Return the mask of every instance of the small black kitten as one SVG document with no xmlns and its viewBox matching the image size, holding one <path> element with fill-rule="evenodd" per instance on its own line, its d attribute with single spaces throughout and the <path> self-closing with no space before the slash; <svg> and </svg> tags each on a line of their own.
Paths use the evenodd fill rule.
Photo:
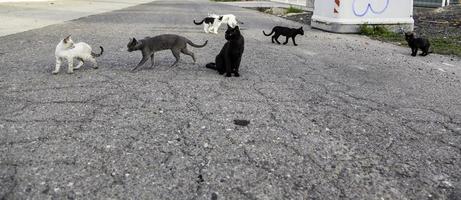
<svg viewBox="0 0 461 200">
<path fill-rule="evenodd" d="M 412 56 L 416 56 L 418 49 L 419 49 L 423 52 L 419 55 L 424 56 L 428 55 L 429 52 L 430 44 L 429 40 L 425 38 L 416 38 L 413 32 L 409 32 L 405 33 L 405 39 L 408 43 L 408 44 L 412 51 Z"/>
<path fill-rule="evenodd" d="M 268 34 L 266 34 L 263 30 L 263 34 L 266 36 L 269 36 L 275 33 L 272 37 L 272 43 L 274 43 L 274 39 L 279 45 L 280 43 L 278 40 L 279 36 L 281 35 L 286 36 L 286 41 L 282 44 L 286 45 L 288 42 L 289 38 L 292 38 L 293 43 L 296 47 L 297 45 L 295 41 L 295 38 L 298 34 L 303 35 L 304 35 L 303 27 L 297 28 L 292 28 L 277 26 L 275 26 L 272 30 L 272 32 Z"/>
<path fill-rule="evenodd" d="M 227 73 L 226 74 L 227 77 L 230 77 L 233 72 L 236 77 L 240 76 L 238 72 L 244 50 L 244 39 L 240 32 L 238 25 L 233 28 L 228 25 L 228 28 L 225 33 L 225 38 L 227 41 L 215 59 L 215 63 L 208 63 L 205 67 L 216 70 L 221 74 Z"/>
</svg>

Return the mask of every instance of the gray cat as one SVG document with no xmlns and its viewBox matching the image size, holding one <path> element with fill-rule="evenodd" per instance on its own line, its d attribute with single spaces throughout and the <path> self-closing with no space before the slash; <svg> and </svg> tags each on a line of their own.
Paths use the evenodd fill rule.
<svg viewBox="0 0 461 200">
<path fill-rule="evenodd" d="M 176 59 L 176 60 L 171 67 L 175 66 L 179 62 L 180 56 L 180 52 L 191 56 L 195 65 L 196 60 L 193 52 L 189 51 L 186 44 L 188 44 L 194 47 L 201 48 L 205 46 L 208 41 L 206 41 L 203 45 L 199 45 L 195 44 L 188 39 L 184 37 L 176 35 L 170 34 L 163 34 L 165 35 L 160 35 L 153 37 L 147 37 L 144 39 L 137 41 L 135 38 L 131 39 L 127 46 L 129 52 L 135 51 L 140 49 L 142 53 L 142 59 L 137 66 L 132 69 L 133 72 L 136 68 L 144 64 L 150 57 L 151 59 L 151 68 L 154 64 L 154 52 L 158 51 L 170 49 Z"/>
</svg>

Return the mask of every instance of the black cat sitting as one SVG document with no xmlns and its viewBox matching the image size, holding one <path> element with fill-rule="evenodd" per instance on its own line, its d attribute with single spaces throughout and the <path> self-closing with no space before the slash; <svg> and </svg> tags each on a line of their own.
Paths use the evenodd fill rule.
<svg viewBox="0 0 461 200">
<path fill-rule="evenodd" d="M 272 30 L 272 32 L 268 34 L 266 34 L 263 30 L 263 34 L 266 36 L 269 36 L 273 34 L 274 32 L 274 34 L 272 37 L 272 43 L 274 43 L 274 39 L 279 45 L 281 43 L 278 41 L 279 35 L 286 36 L 286 41 L 282 44 L 286 45 L 288 42 L 289 38 L 292 38 L 293 43 L 296 47 L 297 45 L 295 41 L 295 38 L 298 34 L 303 35 L 304 35 L 303 27 L 297 28 L 292 28 L 277 26 L 275 26 Z"/>
<path fill-rule="evenodd" d="M 240 76 L 238 72 L 241 61 L 242 56 L 244 49 L 244 39 L 241 34 L 238 26 L 232 27 L 228 26 L 228 28 L 225 33 L 225 38 L 227 41 L 215 59 L 215 63 L 208 63 L 205 67 L 216 70 L 221 74 L 227 73 L 226 74 L 227 77 L 230 77 L 233 72 L 236 77 Z"/>
<path fill-rule="evenodd" d="M 416 38 L 413 32 L 408 32 L 406 33 L 405 34 L 405 39 L 408 43 L 408 44 L 412 51 L 412 56 L 416 56 L 419 48 L 422 51 L 421 56 L 425 56 L 428 55 L 430 46 L 430 43 L 428 39 L 422 38 Z"/>
</svg>

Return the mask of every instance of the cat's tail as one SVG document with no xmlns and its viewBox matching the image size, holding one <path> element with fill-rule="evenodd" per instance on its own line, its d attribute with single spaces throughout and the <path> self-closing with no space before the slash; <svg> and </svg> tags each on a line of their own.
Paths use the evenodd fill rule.
<svg viewBox="0 0 461 200">
<path fill-rule="evenodd" d="M 272 30 L 272 32 L 268 34 L 265 33 L 264 30 L 262 31 L 265 36 L 269 36 L 273 34 L 274 32 L 274 30 Z"/>
<path fill-rule="evenodd" d="M 192 41 L 188 40 L 187 43 L 192 46 L 197 48 L 201 48 L 207 45 L 208 41 L 207 39 L 203 45 L 198 45 L 193 43 Z"/>
<path fill-rule="evenodd" d="M 207 65 L 206 63 L 206 68 L 207 68 L 211 69 L 216 70 L 216 64 L 214 63 L 208 63 Z"/>
<path fill-rule="evenodd" d="M 199 25 L 204 24 L 202 23 L 206 20 L 204 18 L 202 21 L 198 22 L 195 21 L 195 19 L 193 20 L 194 24 Z"/>
<path fill-rule="evenodd" d="M 98 54 L 97 54 L 93 52 L 91 52 L 92 57 L 99 57 L 103 54 L 104 50 L 102 46 L 100 46 L 101 52 Z"/>
</svg>

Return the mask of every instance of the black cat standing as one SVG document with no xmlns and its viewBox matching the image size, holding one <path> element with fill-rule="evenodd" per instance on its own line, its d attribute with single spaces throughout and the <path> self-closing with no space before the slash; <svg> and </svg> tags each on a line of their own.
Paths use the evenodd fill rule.
<svg viewBox="0 0 461 200">
<path fill-rule="evenodd" d="M 278 44 L 281 44 L 278 40 L 279 36 L 281 35 L 286 37 L 286 41 L 283 43 L 285 46 L 288 42 L 289 38 L 292 38 L 293 43 L 296 47 L 297 45 L 295 41 L 295 38 L 298 34 L 303 35 L 304 35 L 303 27 L 297 28 L 292 28 L 277 26 L 276 26 L 272 29 L 271 33 L 267 34 L 263 31 L 263 33 L 265 36 L 269 36 L 273 34 L 274 32 L 274 34 L 272 37 L 272 43 L 274 43 L 274 39 Z"/>
<path fill-rule="evenodd" d="M 233 72 L 235 76 L 238 77 L 240 76 L 238 71 L 240 66 L 242 55 L 244 51 L 244 39 L 241 34 L 238 26 L 232 27 L 228 26 L 228 28 L 225 33 L 225 38 L 227 41 L 215 59 L 215 63 L 208 63 L 205 67 L 216 70 L 221 74 L 226 73 L 226 77 L 230 77 Z"/>
<path fill-rule="evenodd" d="M 408 44 L 412 51 L 412 56 L 416 56 L 419 48 L 422 51 L 421 56 L 425 56 L 428 55 L 430 46 L 430 43 L 428 39 L 422 38 L 415 38 L 415 37 L 414 33 L 410 32 L 406 33 L 405 34 L 405 39 L 408 43 Z"/>
</svg>

